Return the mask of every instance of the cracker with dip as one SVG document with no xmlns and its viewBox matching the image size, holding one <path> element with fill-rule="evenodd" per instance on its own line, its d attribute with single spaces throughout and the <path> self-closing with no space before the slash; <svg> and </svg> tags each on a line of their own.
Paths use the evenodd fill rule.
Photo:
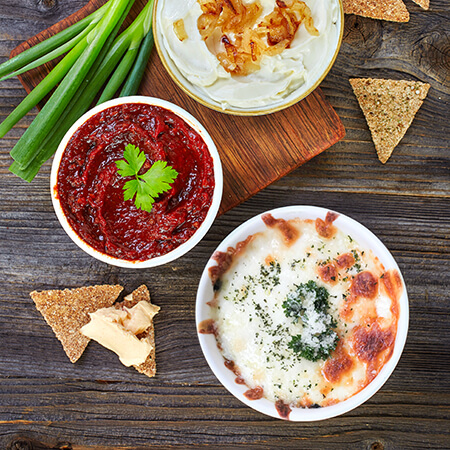
<svg viewBox="0 0 450 450">
<path fill-rule="evenodd" d="M 115 302 L 123 288 L 122 286 L 99 285 L 101 286 L 95 286 L 83 287 L 75 289 L 36 291 L 31 292 L 31 296 L 37 308 L 62 344 L 65 351 L 72 363 L 76 362 L 80 357 L 89 343 L 89 339 L 80 333 L 80 329 L 89 322 L 89 313 L 93 312 L 100 308 L 109 307 Z"/>
<path fill-rule="evenodd" d="M 150 303 L 150 295 L 146 286 L 142 285 L 129 295 L 121 302 L 107 308 L 100 309 L 90 315 L 90 322 L 80 330 L 85 336 L 94 340 L 118 355 L 121 362 L 126 366 L 133 366 L 140 372 L 152 378 L 156 373 L 154 328 L 152 319 L 158 312 L 160 308 Z"/>
<path fill-rule="evenodd" d="M 65 351 L 71 362 L 75 362 L 81 357 L 91 338 L 117 354 L 121 362 L 126 366 L 134 366 L 139 372 L 151 377 L 156 376 L 155 341 L 153 318 L 158 313 L 160 308 L 150 302 L 150 295 L 147 287 L 142 285 L 125 297 L 123 301 L 115 303 L 123 287 L 118 285 L 113 286 L 103 285 L 61 290 L 34 291 L 30 294 L 36 306 L 61 342 Z"/>
</svg>

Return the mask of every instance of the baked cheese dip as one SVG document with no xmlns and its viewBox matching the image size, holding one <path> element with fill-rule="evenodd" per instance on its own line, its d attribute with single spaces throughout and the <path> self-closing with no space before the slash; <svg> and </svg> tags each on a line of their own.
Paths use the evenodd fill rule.
<svg viewBox="0 0 450 450">
<path fill-rule="evenodd" d="M 262 215 L 266 230 L 249 236 L 225 252 L 216 252 L 212 258 L 218 263 L 208 269 L 214 288 L 214 297 L 208 304 L 211 309 L 211 318 L 199 323 L 199 333 L 214 333 L 226 367 L 236 374 L 236 383 L 245 384 L 248 388 L 244 395 L 251 400 L 265 398 L 275 403 L 276 408 L 281 417 L 288 418 L 292 408 L 301 407 L 306 408 L 325 407 L 345 400 L 359 392 L 373 380 L 393 353 L 400 311 L 399 300 L 404 288 L 398 270 L 392 269 L 387 271 L 370 249 L 363 247 L 333 224 L 338 215 L 329 211 L 324 219 L 276 219 L 270 214 Z"/>
<path fill-rule="evenodd" d="M 339 2 L 334 0 L 158 0 L 158 23 L 164 48 L 180 73 L 205 96 L 221 105 L 224 110 L 229 107 L 246 108 L 264 107 L 282 100 L 309 80 L 318 78 L 328 64 L 329 55 L 336 46 L 339 39 L 338 21 L 340 10 Z"/>
</svg>

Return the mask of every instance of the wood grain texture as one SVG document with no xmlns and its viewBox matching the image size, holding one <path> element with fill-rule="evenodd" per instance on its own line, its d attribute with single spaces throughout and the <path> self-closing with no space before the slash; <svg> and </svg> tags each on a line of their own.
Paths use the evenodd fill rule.
<svg viewBox="0 0 450 450">
<path fill-rule="evenodd" d="M 258 117 L 242 117 L 226 115 L 209 109 L 199 104 L 179 89 L 164 68 L 155 50 L 152 54 L 139 91 L 140 94 L 164 99 L 183 107 L 201 122 L 209 132 L 218 149 L 223 167 L 224 183 L 223 199 L 220 208 L 222 214 L 247 199 L 252 195 L 333 145 L 345 135 L 345 130 L 339 118 L 318 88 L 302 101 L 285 111 Z M 11 52 L 13 56 L 58 32 L 89 14 L 105 2 L 101 0 L 91 0 L 84 8 L 46 30 L 29 39 Z M 54 61 L 18 77 L 28 93 L 49 73 L 54 66 Z M 137 0 L 133 6 L 130 17 L 136 16 L 146 2 L 142 0 Z"/>
<path fill-rule="evenodd" d="M 335 65 L 320 87 L 341 118 L 347 132 L 345 139 L 217 219 L 207 236 L 191 253 L 163 267 L 139 271 L 110 267 L 87 256 L 73 244 L 60 227 L 52 209 L 49 191 L 49 162 L 31 185 L 20 181 L 6 170 L 10 162 L 8 153 L 36 113 L 30 115 L 0 142 L 0 367 L 0 448 L 122 449 L 211 447 L 216 448 L 386 449 L 449 449 L 450 398 L 449 321 L 450 164 L 448 110 L 450 97 L 449 74 L 449 8 L 446 0 L 432 0 L 428 13 L 411 1 L 406 2 L 411 18 L 407 24 L 395 24 L 346 15 L 346 35 Z M 267 209 L 294 204 L 309 204 L 332 208 L 358 220 L 378 235 L 395 257 L 405 278 L 410 302 L 410 327 L 406 346 L 398 366 L 383 388 L 362 406 L 340 417 L 317 423 L 294 424 L 266 417 L 241 404 L 219 384 L 204 360 L 196 335 L 194 305 L 197 285 L 205 263 L 219 242 L 239 224 Z M 149 285 L 153 301 L 163 309 L 156 319 L 158 375 L 152 380 L 122 366 L 114 355 L 92 342 L 78 363 L 71 364 L 27 294 L 35 289 L 73 287 L 99 283 L 122 283 L 127 294 L 142 283 Z M 379 163 L 363 116 L 347 80 L 353 76 L 407 79 L 429 82 L 432 87 L 414 122 L 386 165 Z M 0 0 L 0 61 L 6 59 L 10 51 L 26 39 L 81 8 L 86 2 L 62 0 L 45 2 Z M 25 97 L 18 79 L 0 83 L 0 121 Z"/>
</svg>

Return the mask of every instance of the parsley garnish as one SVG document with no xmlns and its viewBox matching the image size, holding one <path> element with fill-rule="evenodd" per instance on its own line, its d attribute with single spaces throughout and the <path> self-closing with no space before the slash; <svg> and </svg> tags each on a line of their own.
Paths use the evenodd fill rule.
<svg viewBox="0 0 450 450">
<path fill-rule="evenodd" d="M 332 351 L 336 348 L 338 340 L 337 334 L 333 330 L 328 330 L 320 335 L 320 339 L 324 340 L 326 336 L 331 338 L 331 343 L 329 344 L 319 343 L 318 346 L 312 347 L 314 346 L 309 345 L 302 341 L 302 336 L 300 335 L 293 336 L 291 340 L 288 344 L 288 347 L 294 351 L 298 356 L 314 362 L 319 360 L 323 360 L 327 359 Z"/>
<path fill-rule="evenodd" d="M 297 285 L 295 290 L 288 294 L 287 298 L 282 305 L 286 317 L 291 317 L 296 322 L 301 320 L 303 331 L 303 335 L 292 336 L 288 346 L 297 356 L 311 361 L 315 361 L 328 358 L 337 345 L 339 339 L 337 334 L 334 330 L 337 326 L 337 322 L 329 312 L 329 294 L 326 288 L 318 286 L 314 279 L 307 282 Z"/>
<path fill-rule="evenodd" d="M 287 300 L 282 304 L 286 317 L 293 317 L 297 319 L 302 315 L 305 310 L 303 303 L 308 293 L 312 294 L 314 298 L 314 307 L 317 312 L 327 313 L 329 306 L 328 297 L 329 299 L 329 293 L 325 287 L 318 286 L 314 280 L 311 280 L 306 283 L 302 283 L 296 286 L 296 290 L 289 295 L 288 294 Z"/>
<path fill-rule="evenodd" d="M 127 181 L 124 186 L 124 200 L 126 201 L 135 198 L 134 202 L 136 207 L 148 212 L 151 211 L 156 198 L 162 193 L 166 192 L 171 189 L 170 183 L 173 183 L 179 173 L 170 166 L 167 166 L 167 162 L 160 160 L 155 162 L 145 174 L 138 174 L 146 160 L 145 154 L 137 147 L 129 143 L 125 148 L 124 153 L 124 160 L 116 161 L 119 175 L 123 177 L 134 177 L 134 179 Z"/>
</svg>

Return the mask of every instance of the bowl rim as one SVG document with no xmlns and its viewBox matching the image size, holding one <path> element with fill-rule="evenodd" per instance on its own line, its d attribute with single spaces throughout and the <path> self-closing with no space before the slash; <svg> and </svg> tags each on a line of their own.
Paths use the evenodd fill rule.
<svg viewBox="0 0 450 450">
<path fill-rule="evenodd" d="M 217 148 L 208 132 L 200 122 L 188 112 L 176 104 L 158 98 L 137 95 L 113 99 L 96 106 L 85 113 L 69 129 L 60 143 L 54 157 L 51 169 L 50 184 L 52 203 L 57 217 L 62 227 L 76 245 L 91 256 L 110 265 L 127 268 L 147 268 L 159 266 L 172 261 L 182 256 L 198 244 L 210 228 L 216 217 L 221 203 L 223 187 L 223 177 L 221 161 Z M 161 107 L 172 112 L 181 118 L 196 131 L 197 131 L 204 141 L 213 160 L 213 168 L 215 184 L 212 202 L 205 218 L 201 225 L 193 235 L 185 242 L 166 254 L 143 261 L 131 261 L 113 257 L 96 250 L 83 240 L 71 227 L 63 211 L 57 192 L 57 182 L 59 167 L 67 145 L 72 136 L 79 127 L 94 115 L 106 109 L 126 103 L 139 103 Z"/>
<path fill-rule="evenodd" d="M 317 80 L 308 90 L 286 103 L 272 107 L 268 107 L 247 111 L 244 109 L 224 109 L 213 103 L 208 102 L 186 87 L 172 71 L 164 55 L 161 42 L 160 43 L 158 33 L 157 8 L 160 0 L 155 0 L 153 8 L 153 33 L 156 49 L 159 57 L 164 67 L 174 82 L 182 91 L 202 105 L 215 111 L 231 115 L 242 116 L 257 116 L 271 114 L 286 109 L 304 99 L 318 87 L 331 69 L 334 64 L 340 50 L 342 44 L 344 28 L 344 15 L 343 0 L 333 0 L 339 3 L 339 18 L 338 20 L 340 25 L 337 43 L 332 57 L 329 63 Z"/>
<path fill-rule="evenodd" d="M 286 219 L 301 218 L 325 218 L 327 212 L 335 212 L 340 216 L 333 222 L 337 227 L 345 231 L 351 231 L 352 237 L 356 238 L 357 242 L 371 249 L 387 269 L 397 269 L 403 284 L 404 289 L 399 301 L 400 309 L 393 354 L 390 359 L 382 368 L 376 377 L 362 390 L 346 400 L 330 406 L 314 409 L 293 408 L 287 420 L 297 422 L 311 422 L 327 419 L 341 415 L 350 411 L 364 403 L 380 389 L 391 375 L 400 359 L 407 337 L 409 322 L 409 311 L 408 296 L 405 283 L 401 272 L 395 259 L 379 238 L 363 225 L 350 217 L 327 208 L 305 205 L 294 205 L 274 209 L 266 211 L 251 218 L 233 230 L 217 247 L 212 255 L 217 251 L 225 251 L 229 247 L 244 239 L 250 234 L 266 229 L 260 216 L 269 213 L 276 217 L 281 217 Z M 279 415 L 273 402 L 264 398 L 259 400 L 248 400 L 243 394 L 249 388 L 235 383 L 235 375 L 225 367 L 223 355 L 217 347 L 215 336 L 210 334 L 202 334 L 198 332 L 199 324 L 210 317 L 210 308 L 206 302 L 211 300 L 213 293 L 213 288 L 208 272 L 209 267 L 216 265 L 215 261 L 210 258 L 205 267 L 199 283 L 196 300 L 196 325 L 199 342 L 206 360 L 213 373 L 226 389 L 239 400 L 256 411 L 278 419 L 283 419 Z"/>
</svg>

